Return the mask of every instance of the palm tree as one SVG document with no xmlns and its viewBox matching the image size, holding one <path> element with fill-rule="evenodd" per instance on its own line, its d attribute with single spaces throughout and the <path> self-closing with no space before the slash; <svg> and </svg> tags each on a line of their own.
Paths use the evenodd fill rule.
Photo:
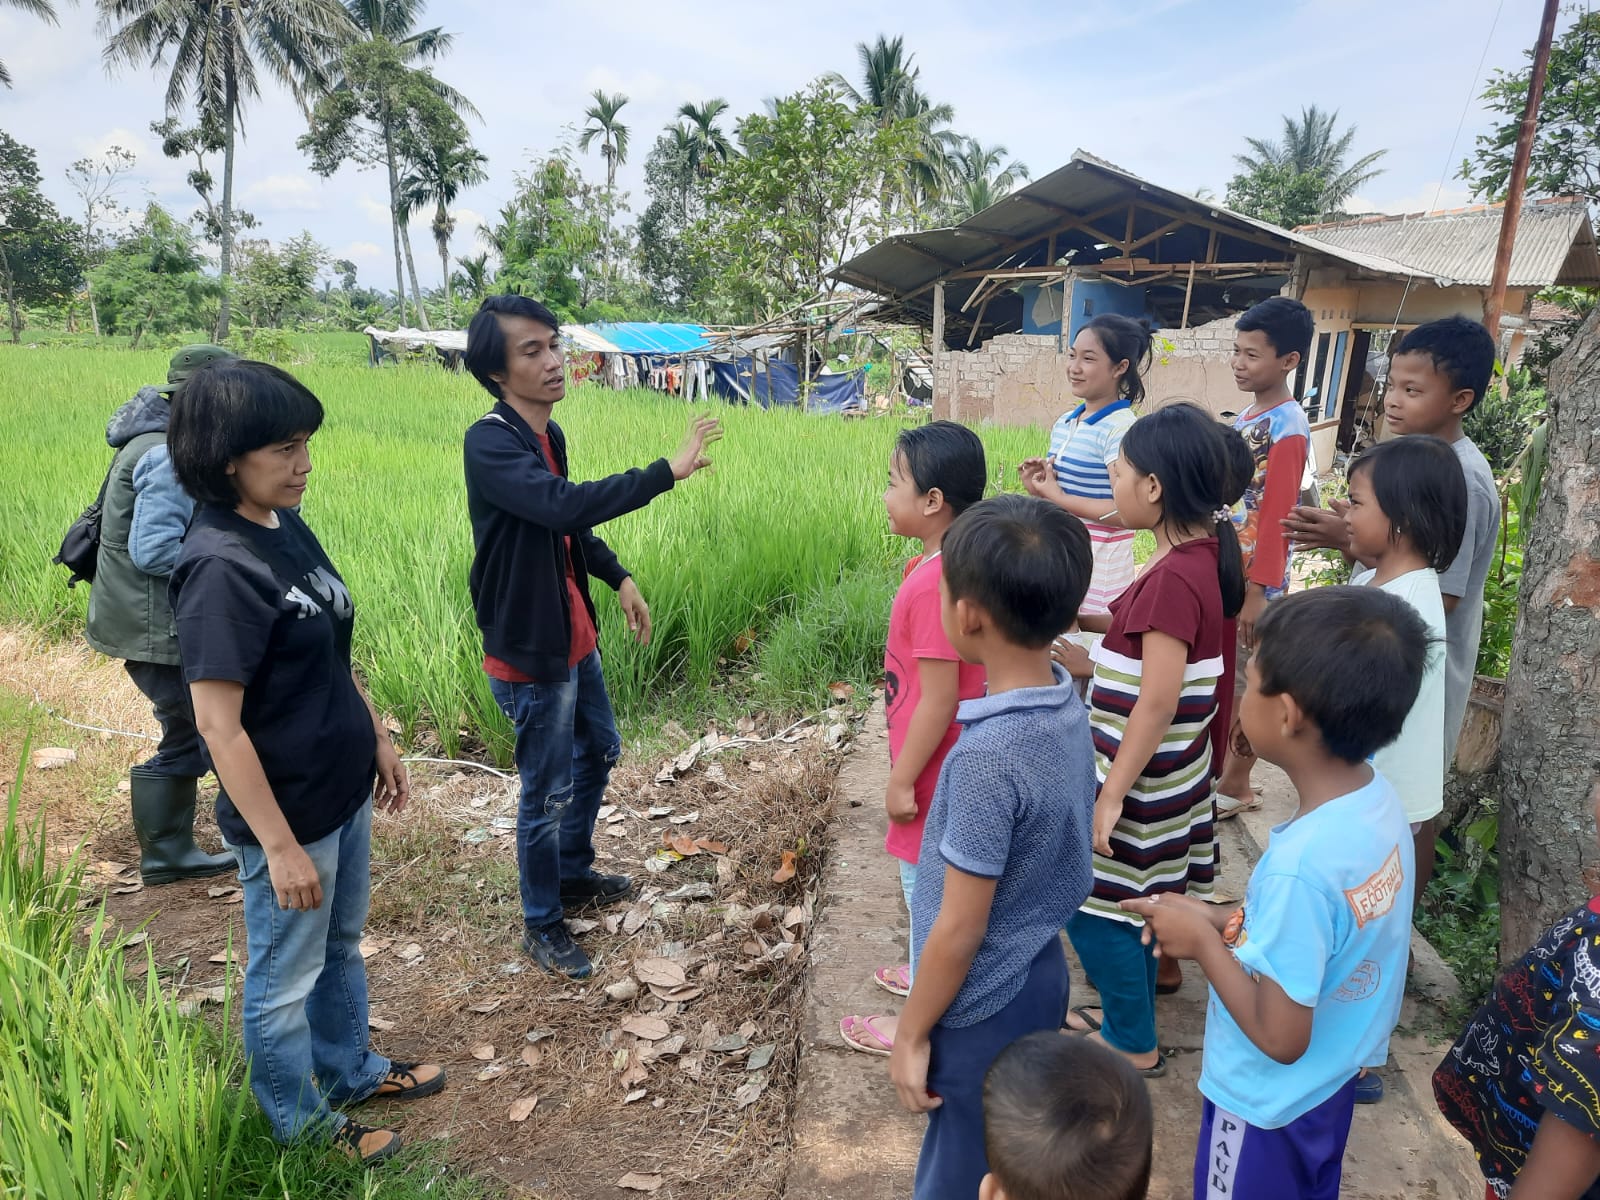
<svg viewBox="0 0 1600 1200">
<path fill-rule="evenodd" d="M 458 270 L 453 279 L 453 285 L 464 293 L 475 299 L 485 294 L 491 282 L 487 252 L 481 252 L 474 256 L 465 256 L 457 260 Z"/>
<path fill-rule="evenodd" d="M 1254 155 L 1236 155 L 1236 162 L 1249 173 L 1272 167 L 1289 168 L 1296 174 L 1319 174 L 1324 181 L 1320 204 L 1321 216 L 1336 211 L 1360 187 L 1383 172 L 1373 165 L 1387 153 L 1386 149 L 1372 152 L 1347 165 L 1346 160 L 1357 131 L 1353 124 L 1342 135 L 1334 136 L 1339 111 L 1325 112 L 1313 105 L 1303 109 L 1299 120 L 1286 114 L 1283 118 L 1283 136 L 1281 141 L 1247 138 Z"/>
<path fill-rule="evenodd" d="M 873 44 L 857 43 L 861 77 L 860 88 L 836 71 L 824 77 L 872 123 L 883 129 L 903 120 L 913 123 L 914 146 L 909 158 L 898 167 L 898 178 L 886 173 L 880 187 L 880 206 L 886 215 L 897 190 L 912 207 L 935 200 L 942 192 L 947 178 L 948 158 L 956 136 L 947 128 L 954 119 L 954 109 L 948 104 L 934 104 L 919 87 L 920 69 L 914 65 L 915 54 L 906 54 L 903 36 L 890 39 L 880 34 Z"/>
<path fill-rule="evenodd" d="M 109 65 L 134 65 L 146 60 L 151 67 L 161 66 L 172 55 L 164 105 L 169 115 L 175 115 L 192 95 L 202 120 L 216 121 L 223 130 L 224 169 L 220 227 L 220 276 L 223 284 L 215 336 L 219 342 L 228 335 L 229 301 L 226 286 L 231 274 L 234 230 L 233 187 L 236 136 L 244 100 L 260 96 L 260 70 L 289 87 L 300 105 L 329 85 L 325 65 L 354 32 L 349 15 L 337 0 L 98 0 L 100 32 L 109 35 L 103 54 Z"/>
<path fill-rule="evenodd" d="M 607 182 L 606 191 L 606 245 L 602 254 L 603 270 L 610 276 L 610 247 L 615 210 L 615 175 L 617 166 L 626 162 L 629 140 L 629 128 L 618 121 L 617 116 L 630 99 L 621 92 L 609 96 L 598 88 L 592 94 L 596 103 L 584 111 L 588 123 L 581 132 L 578 144 L 580 151 L 587 151 L 597 138 L 601 141 L 601 151 L 606 163 Z"/>
<path fill-rule="evenodd" d="M 986 146 L 976 139 L 964 138 L 950 153 L 949 164 L 950 218 L 958 223 L 997 202 L 1015 188 L 1018 183 L 1029 178 L 1029 170 L 1023 162 L 1014 159 L 1007 161 L 1010 152 L 1001 144 Z"/>
<path fill-rule="evenodd" d="M 626 162 L 629 142 L 629 128 L 617 120 L 618 113 L 630 100 L 625 94 L 620 93 L 610 96 L 598 89 L 592 94 L 596 103 L 585 110 L 584 116 L 589 122 L 581 132 L 578 144 L 580 151 L 587 151 L 598 137 L 601 141 L 601 152 L 606 162 L 608 194 L 614 191 L 616 166 Z"/>
<path fill-rule="evenodd" d="M 447 320 L 453 321 L 453 299 L 450 269 L 449 242 L 457 222 L 448 207 L 467 188 L 482 183 L 488 178 L 482 166 L 488 159 L 464 140 L 464 128 L 462 140 L 440 140 L 433 142 L 413 165 L 401 185 L 401 206 L 407 217 L 433 204 L 434 208 L 431 229 L 440 258 L 445 291 Z"/>
<path fill-rule="evenodd" d="M 733 144 L 716 122 L 729 108 L 728 102 L 719 97 L 707 101 L 700 105 L 687 102 L 680 107 L 677 115 L 690 123 L 684 132 L 688 140 L 686 148 L 689 163 L 702 178 L 710 173 L 713 161 L 726 161 L 735 151 Z"/>
<path fill-rule="evenodd" d="M 8 6 L 22 10 L 54 25 L 58 24 L 57 16 L 49 0 L 0 0 L 0 6 Z M 3 62 L 0 62 L 0 83 L 9 89 L 12 85 L 12 80 Z"/>
<path fill-rule="evenodd" d="M 418 30 L 415 25 L 425 6 L 425 0 L 345 0 L 344 6 L 361 42 L 386 42 L 397 51 L 399 62 L 407 66 L 441 57 L 453 45 L 453 36 L 439 27 Z M 421 329 L 430 328 L 416 273 L 409 235 L 409 227 L 402 204 L 399 160 L 395 147 L 395 124 L 403 118 L 386 107 L 382 122 L 401 322 L 404 318 L 405 290 L 401 275 L 401 260 L 403 256 Z M 459 112 L 480 116 L 474 106 L 458 91 L 428 74 L 427 86 Z M 335 88 L 348 86 L 347 77 L 340 76 Z"/>
</svg>

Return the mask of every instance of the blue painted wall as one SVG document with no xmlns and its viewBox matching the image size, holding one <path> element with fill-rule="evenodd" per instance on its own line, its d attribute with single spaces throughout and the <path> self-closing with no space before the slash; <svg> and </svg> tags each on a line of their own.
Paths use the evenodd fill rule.
<svg viewBox="0 0 1600 1200">
<path fill-rule="evenodd" d="M 1106 313 L 1117 313 L 1137 318 L 1146 314 L 1145 289 L 1141 286 L 1127 287 L 1099 279 L 1077 278 L 1068 284 L 1068 342 L 1092 317 Z M 1024 322 L 1023 333 L 1058 336 L 1061 332 L 1062 289 L 1058 282 L 1049 286 L 1026 285 L 1021 289 Z"/>
</svg>

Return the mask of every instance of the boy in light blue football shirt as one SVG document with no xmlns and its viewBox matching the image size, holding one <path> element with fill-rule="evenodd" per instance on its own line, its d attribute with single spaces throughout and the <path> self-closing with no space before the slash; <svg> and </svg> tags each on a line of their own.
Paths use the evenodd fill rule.
<svg viewBox="0 0 1600 1200">
<path fill-rule="evenodd" d="M 1376 588 L 1330 587 L 1290 596 L 1272 605 L 1258 624 L 1258 645 L 1238 717 L 1255 753 L 1286 771 L 1300 798 L 1293 818 L 1276 828 L 1250 879 L 1243 907 L 1231 914 L 1178 895 L 1125 901 L 1122 907 L 1144 917 L 1162 955 L 1197 961 L 1211 984 L 1200 1088 L 1205 1101 L 1194 1173 L 1194 1195 L 1207 1200 L 1337 1200 L 1359 1070 L 1384 1062 L 1400 1011 L 1409 952 L 1414 854 L 1404 809 L 1393 789 L 1366 759 L 1398 736 L 1419 689 L 1431 637 L 1424 622 L 1406 602 Z"/>
</svg>

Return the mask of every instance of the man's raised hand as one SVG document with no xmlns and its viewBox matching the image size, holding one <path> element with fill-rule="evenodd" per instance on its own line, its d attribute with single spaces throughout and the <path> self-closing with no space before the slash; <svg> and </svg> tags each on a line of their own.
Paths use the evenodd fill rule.
<svg viewBox="0 0 1600 1200">
<path fill-rule="evenodd" d="M 678 451 L 669 461 L 675 479 L 682 482 L 696 472 L 711 465 L 711 461 L 704 452 L 710 444 L 721 439 L 723 431 L 718 417 L 701 416 L 693 419 L 688 432 Z"/>
</svg>

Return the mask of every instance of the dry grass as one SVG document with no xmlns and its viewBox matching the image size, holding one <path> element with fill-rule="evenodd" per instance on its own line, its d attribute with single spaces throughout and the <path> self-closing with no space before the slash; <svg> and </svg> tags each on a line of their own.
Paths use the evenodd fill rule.
<svg viewBox="0 0 1600 1200">
<path fill-rule="evenodd" d="M 503 1181 L 513 1194 L 552 1198 L 616 1197 L 623 1174 L 661 1175 L 660 1200 L 716 1195 L 752 1199 L 779 1196 L 786 1166 L 806 950 L 828 806 L 840 754 L 823 746 L 854 725 L 841 713 L 779 741 L 775 722 L 761 714 L 744 723 L 742 744 L 703 754 L 685 770 L 624 759 L 606 798 L 616 808 L 597 830 L 598 868 L 634 874 L 644 888 L 633 903 L 585 915 L 579 939 L 597 963 L 595 977 L 579 986 L 543 975 L 522 955 L 514 848 L 515 785 L 483 771 L 419 765 L 410 810 L 375 820 L 369 971 L 376 1046 L 391 1056 L 445 1061 L 452 1083 L 440 1098 L 370 1119 L 391 1120 L 412 1139 L 435 1138 L 450 1161 Z M 34 743 L 75 746 L 80 759 L 61 770 L 29 773 L 23 804 L 49 810 L 53 841 L 65 846 L 89 838 L 88 861 L 138 861 L 116 782 L 149 744 L 69 728 L 33 709 Z M 152 728 L 147 707 L 117 666 L 90 653 L 0 632 L 0 686 L 15 711 L 36 699 L 72 720 L 139 732 Z M 225 878 L 107 896 L 111 917 L 127 926 L 147 926 L 158 969 L 194 988 L 223 983 L 227 968 L 207 961 L 230 942 L 242 953 L 239 907 L 207 892 Z M 637 978 L 637 962 L 661 957 L 676 963 L 695 993 L 664 1000 L 642 984 L 632 998 L 616 999 L 605 989 Z M 701 852 L 645 869 L 662 848 L 663 832 L 725 845 L 727 853 Z M 0 721 L 0 748 L 14 763 L 29 716 Z M 642 1037 L 621 1027 L 639 1017 L 666 1022 L 666 1037 Z M 793 880 L 773 882 L 786 850 L 798 857 Z M 512 1105 L 531 1096 L 539 1101 L 530 1117 L 515 1122 Z M 105 870 L 94 876 L 109 889 L 129 881 Z M 665 734 L 687 744 L 695 736 L 672 728 Z"/>
</svg>

